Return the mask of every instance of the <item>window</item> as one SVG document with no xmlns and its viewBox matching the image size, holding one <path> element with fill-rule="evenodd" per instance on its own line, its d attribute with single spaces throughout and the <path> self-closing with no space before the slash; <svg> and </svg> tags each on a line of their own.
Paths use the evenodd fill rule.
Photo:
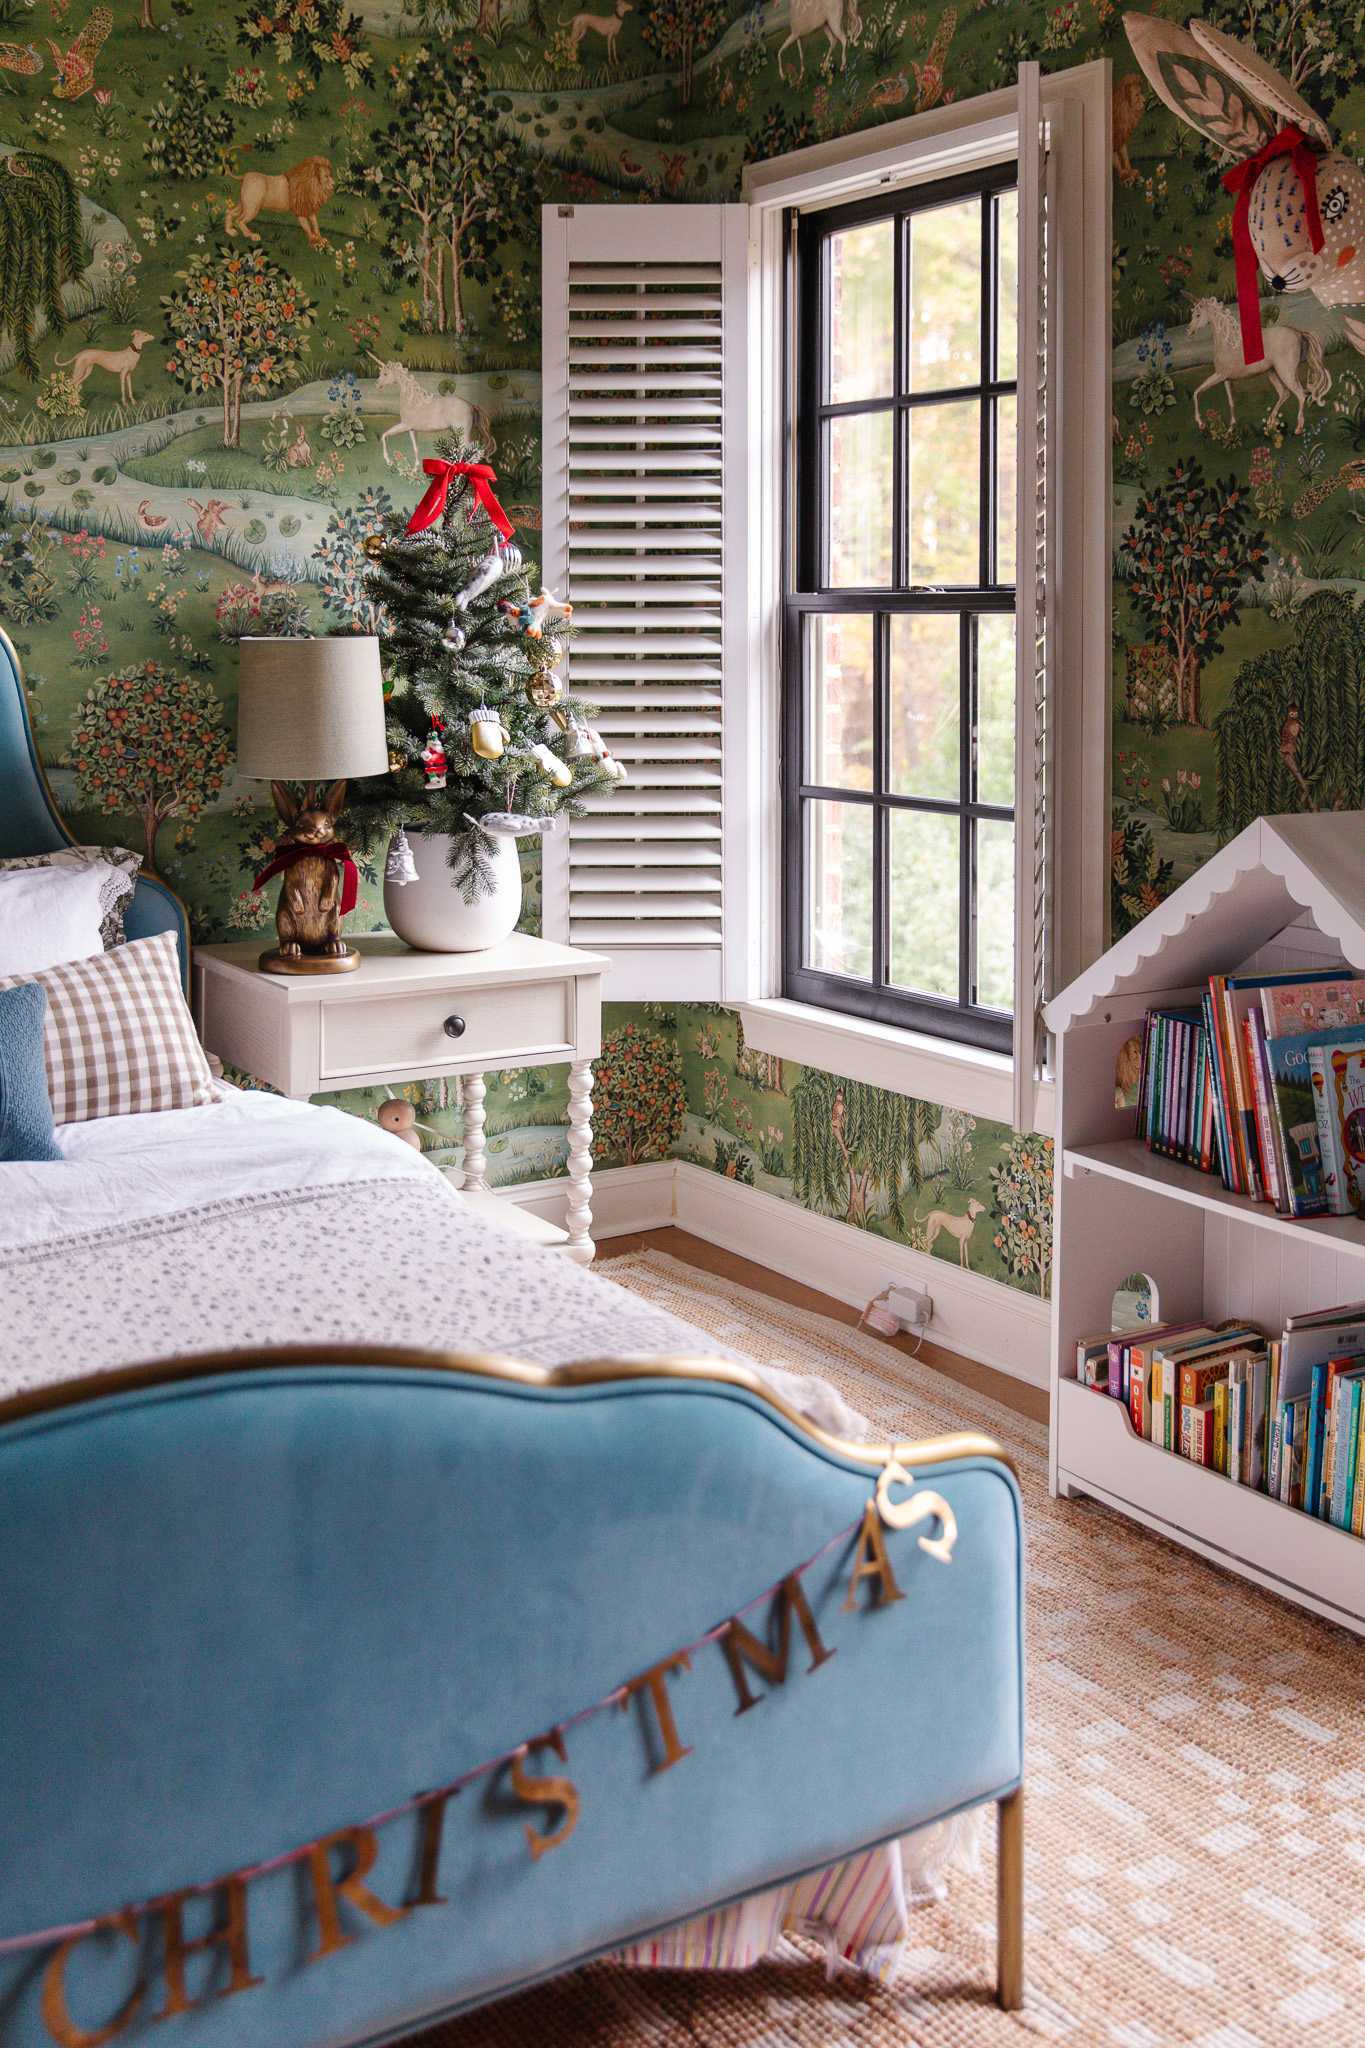
<svg viewBox="0 0 1365 2048">
<path fill-rule="evenodd" d="M 1105 949 L 1108 911 L 1110 254 L 1109 82 L 1100 62 L 1047 76 L 1024 64 L 1018 85 L 745 168 L 743 205 L 547 206 L 543 218 L 543 579 L 577 607 L 566 680 L 601 711 L 599 727 L 632 778 L 607 805 L 544 842 L 543 933 L 602 952 L 607 1000 L 721 1001 L 738 1006 L 752 1047 L 1030 1129 L 1050 1116 L 1051 1084 L 1037 1072 L 1039 1004 Z M 835 395 L 816 378 L 818 427 L 838 444 L 838 531 L 795 475 L 792 340 L 818 332 L 788 316 L 791 208 L 812 248 L 841 233 L 839 315 L 846 327 L 890 250 L 890 322 L 840 348 Z M 917 235 L 973 204 L 975 227 L 952 252 L 980 295 L 941 358 L 909 325 Z M 783 805 L 825 805 L 809 871 L 822 919 L 786 943 L 793 825 Z M 975 482 L 970 509 L 948 504 L 932 530 L 910 517 L 933 425 L 947 449 L 930 481 L 947 497 L 952 462 Z M 1018 381 L 1006 347 L 1014 165 L 1018 165 Z M 800 647 L 809 694 L 838 713 L 806 734 L 804 700 L 785 686 L 783 648 Z M 1011 594 L 1009 507 L 1013 400 L 1024 524 Z M 958 881 L 933 895 L 917 884 L 927 842 Z M 1010 745 L 1010 617 L 1017 618 L 1017 717 Z M 1049 901 L 1050 958 L 1037 944 Z M 1010 925 L 1009 861 L 1020 847 Z"/>
<path fill-rule="evenodd" d="M 1015 626 L 1018 199 L 1014 166 L 1006 165 L 793 219 L 794 394 L 793 563 L 783 609 L 784 992 L 790 997 L 1009 1051 L 1014 1001 Z"/>
</svg>

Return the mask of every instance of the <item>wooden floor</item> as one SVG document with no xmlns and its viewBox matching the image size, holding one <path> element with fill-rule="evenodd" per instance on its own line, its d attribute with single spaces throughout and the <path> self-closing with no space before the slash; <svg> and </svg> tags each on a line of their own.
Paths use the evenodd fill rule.
<svg viewBox="0 0 1365 2048">
<path fill-rule="evenodd" d="M 598 1245 L 595 1265 L 606 1268 L 613 1257 L 640 1250 L 657 1249 L 685 1263 L 851 1327 L 858 1325 L 859 1310 L 672 1226 L 604 1239 Z M 1004 1372 L 962 1358 L 926 1340 L 916 1355 L 914 1341 L 904 1334 L 887 1342 L 961 1384 L 985 1394 L 1023 1416 L 1047 1424 L 1048 1396 L 1045 1389 L 1033 1387 Z"/>
</svg>

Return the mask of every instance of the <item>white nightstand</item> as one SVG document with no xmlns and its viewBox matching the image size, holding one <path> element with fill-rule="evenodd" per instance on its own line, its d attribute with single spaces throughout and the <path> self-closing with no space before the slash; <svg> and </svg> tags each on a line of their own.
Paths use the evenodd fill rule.
<svg viewBox="0 0 1365 2048">
<path fill-rule="evenodd" d="M 570 1062 L 567 1254 L 584 1265 L 591 1262 L 592 1061 L 601 1051 L 601 980 L 608 958 L 516 933 L 493 949 L 471 954 L 416 953 L 391 934 L 358 937 L 361 964 L 353 974 L 282 976 L 259 971 L 260 940 L 200 947 L 193 953 L 196 1010 L 205 1050 L 293 1097 L 446 1075 L 462 1077 L 465 1112 L 464 1192 L 481 1208 L 494 1203 L 509 1226 L 532 1224 L 535 1236 L 559 1235 L 492 1196 L 486 1176 L 483 1073 L 486 1068 Z"/>
</svg>

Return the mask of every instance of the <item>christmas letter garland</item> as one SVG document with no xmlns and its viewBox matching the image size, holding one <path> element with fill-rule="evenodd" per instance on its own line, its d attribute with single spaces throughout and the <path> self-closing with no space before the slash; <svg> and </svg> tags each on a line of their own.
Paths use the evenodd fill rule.
<svg viewBox="0 0 1365 2048">
<path fill-rule="evenodd" d="M 865 1578 L 874 1581 L 870 1606 L 886 1607 L 904 1598 L 887 1555 L 882 1525 L 899 1530 L 933 1517 L 943 1525 L 940 1537 L 919 1536 L 919 1547 L 946 1565 L 958 1532 L 952 1510 L 941 1495 L 923 1488 L 897 1504 L 888 1499 L 892 1483 L 914 1488 L 914 1476 L 893 1456 L 881 1475 L 862 1517 L 724 1621 L 568 1718 L 563 1724 L 383 1813 L 246 1868 L 99 1917 L 0 1940 L 0 1954 L 51 1948 L 42 1979 L 42 2016 L 56 2048 L 89 2048 L 119 2035 L 142 2009 L 149 1988 L 144 1974 L 113 2017 L 92 2032 L 77 2025 L 68 2006 L 65 1975 L 68 1959 L 81 1943 L 99 1932 L 121 1931 L 137 1951 L 145 1947 L 143 1923 L 157 1923 L 165 2002 L 151 2017 L 161 2019 L 263 1984 L 250 1968 L 247 1901 L 250 1881 L 294 1864 L 306 1864 L 319 1942 L 304 1959 L 309 1965 L 352 1943 L 338 1912 L 340 1899 L 380 1928 L 398 1923 L 419 1907 L 446 1905 L 437 1887 L 445 1807 L 465 1787 L 506 1768 L 515 1796 L 525 1805 L 550 1809 L 559 1816 L 545 1833 L 525 1823 L 528 1850 L 535 1863 L 573 1837 L 582 1811 L 581 1795 L 568 1775 L 531 1773 L 526 1765 L 547 1749 L 567 1767 L 566 1730 L 613 1706 L 626 1709 L 634 1697 L 648 1698 L 658 1746 L 654 1775 L 673 1768 L 694 1752 L 679 1733 L 668 1686 L 669 1674 L 691 1670 L 691 1656 L 714 1643 L 724 1652 L 743 1715 L 761 1700 L 750 1688 L 745 1665 L 772 1687 L 786 1682 L 793 1614 L 805 1640 L 811 1675 L 837 1653 L 825 1644 L 800 1581 L 805 1571 L 857 1536 L 844 1612 L 859 1609 L 858 1589 Z M 421 1855 L 417 1893 L 403 1906 L 391 1906 L 364 1882 L 378 1857 L 377 1829 L 409 1812 L 421 1815 Z M 185 1988 L 186 1955 L 209 1947 L 223 1950 L 227 1978 L 202 2000 L 190 1999 Z M 220 1893 L 220 1923 L 210 1935 L 189 1942 L 182 1927 L 185 1900 Z M 777 1650 L 771 1650 L 739 1618 L 774 1598 L 779 1602 Z M 347 1875 L 333 1875 L 333 1851 L 345 1850 Z"/>
</svg>

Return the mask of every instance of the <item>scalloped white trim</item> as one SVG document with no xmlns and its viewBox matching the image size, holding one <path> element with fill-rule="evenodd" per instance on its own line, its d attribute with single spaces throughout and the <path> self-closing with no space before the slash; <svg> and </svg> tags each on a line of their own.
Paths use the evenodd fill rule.
<svg viewBox="0 0 1365 2048">
<path fill-rule="evenodd" d="M 1260 818 L 1227 844 L 1153 912 L 1049 1003 L 1043 1015 L 1050 1031 L 1061 1033 L 1114 995 L 1141 991 L 1152 979 L 1142 969 L 1209 913 L 1229 907 L 1247 877 L 1262 871 L 1284 883 L 1284 894 L 1231 949 L 1215 927 L 1209 933 L 1206 966 L 1180 978 L 1197 982 L 1210 973 L 1229 971 L 1306 909 L 1322 935 L 1336 942 L 1351 965 L 1365 968 L 1365 811 Z"/>
</svg>

